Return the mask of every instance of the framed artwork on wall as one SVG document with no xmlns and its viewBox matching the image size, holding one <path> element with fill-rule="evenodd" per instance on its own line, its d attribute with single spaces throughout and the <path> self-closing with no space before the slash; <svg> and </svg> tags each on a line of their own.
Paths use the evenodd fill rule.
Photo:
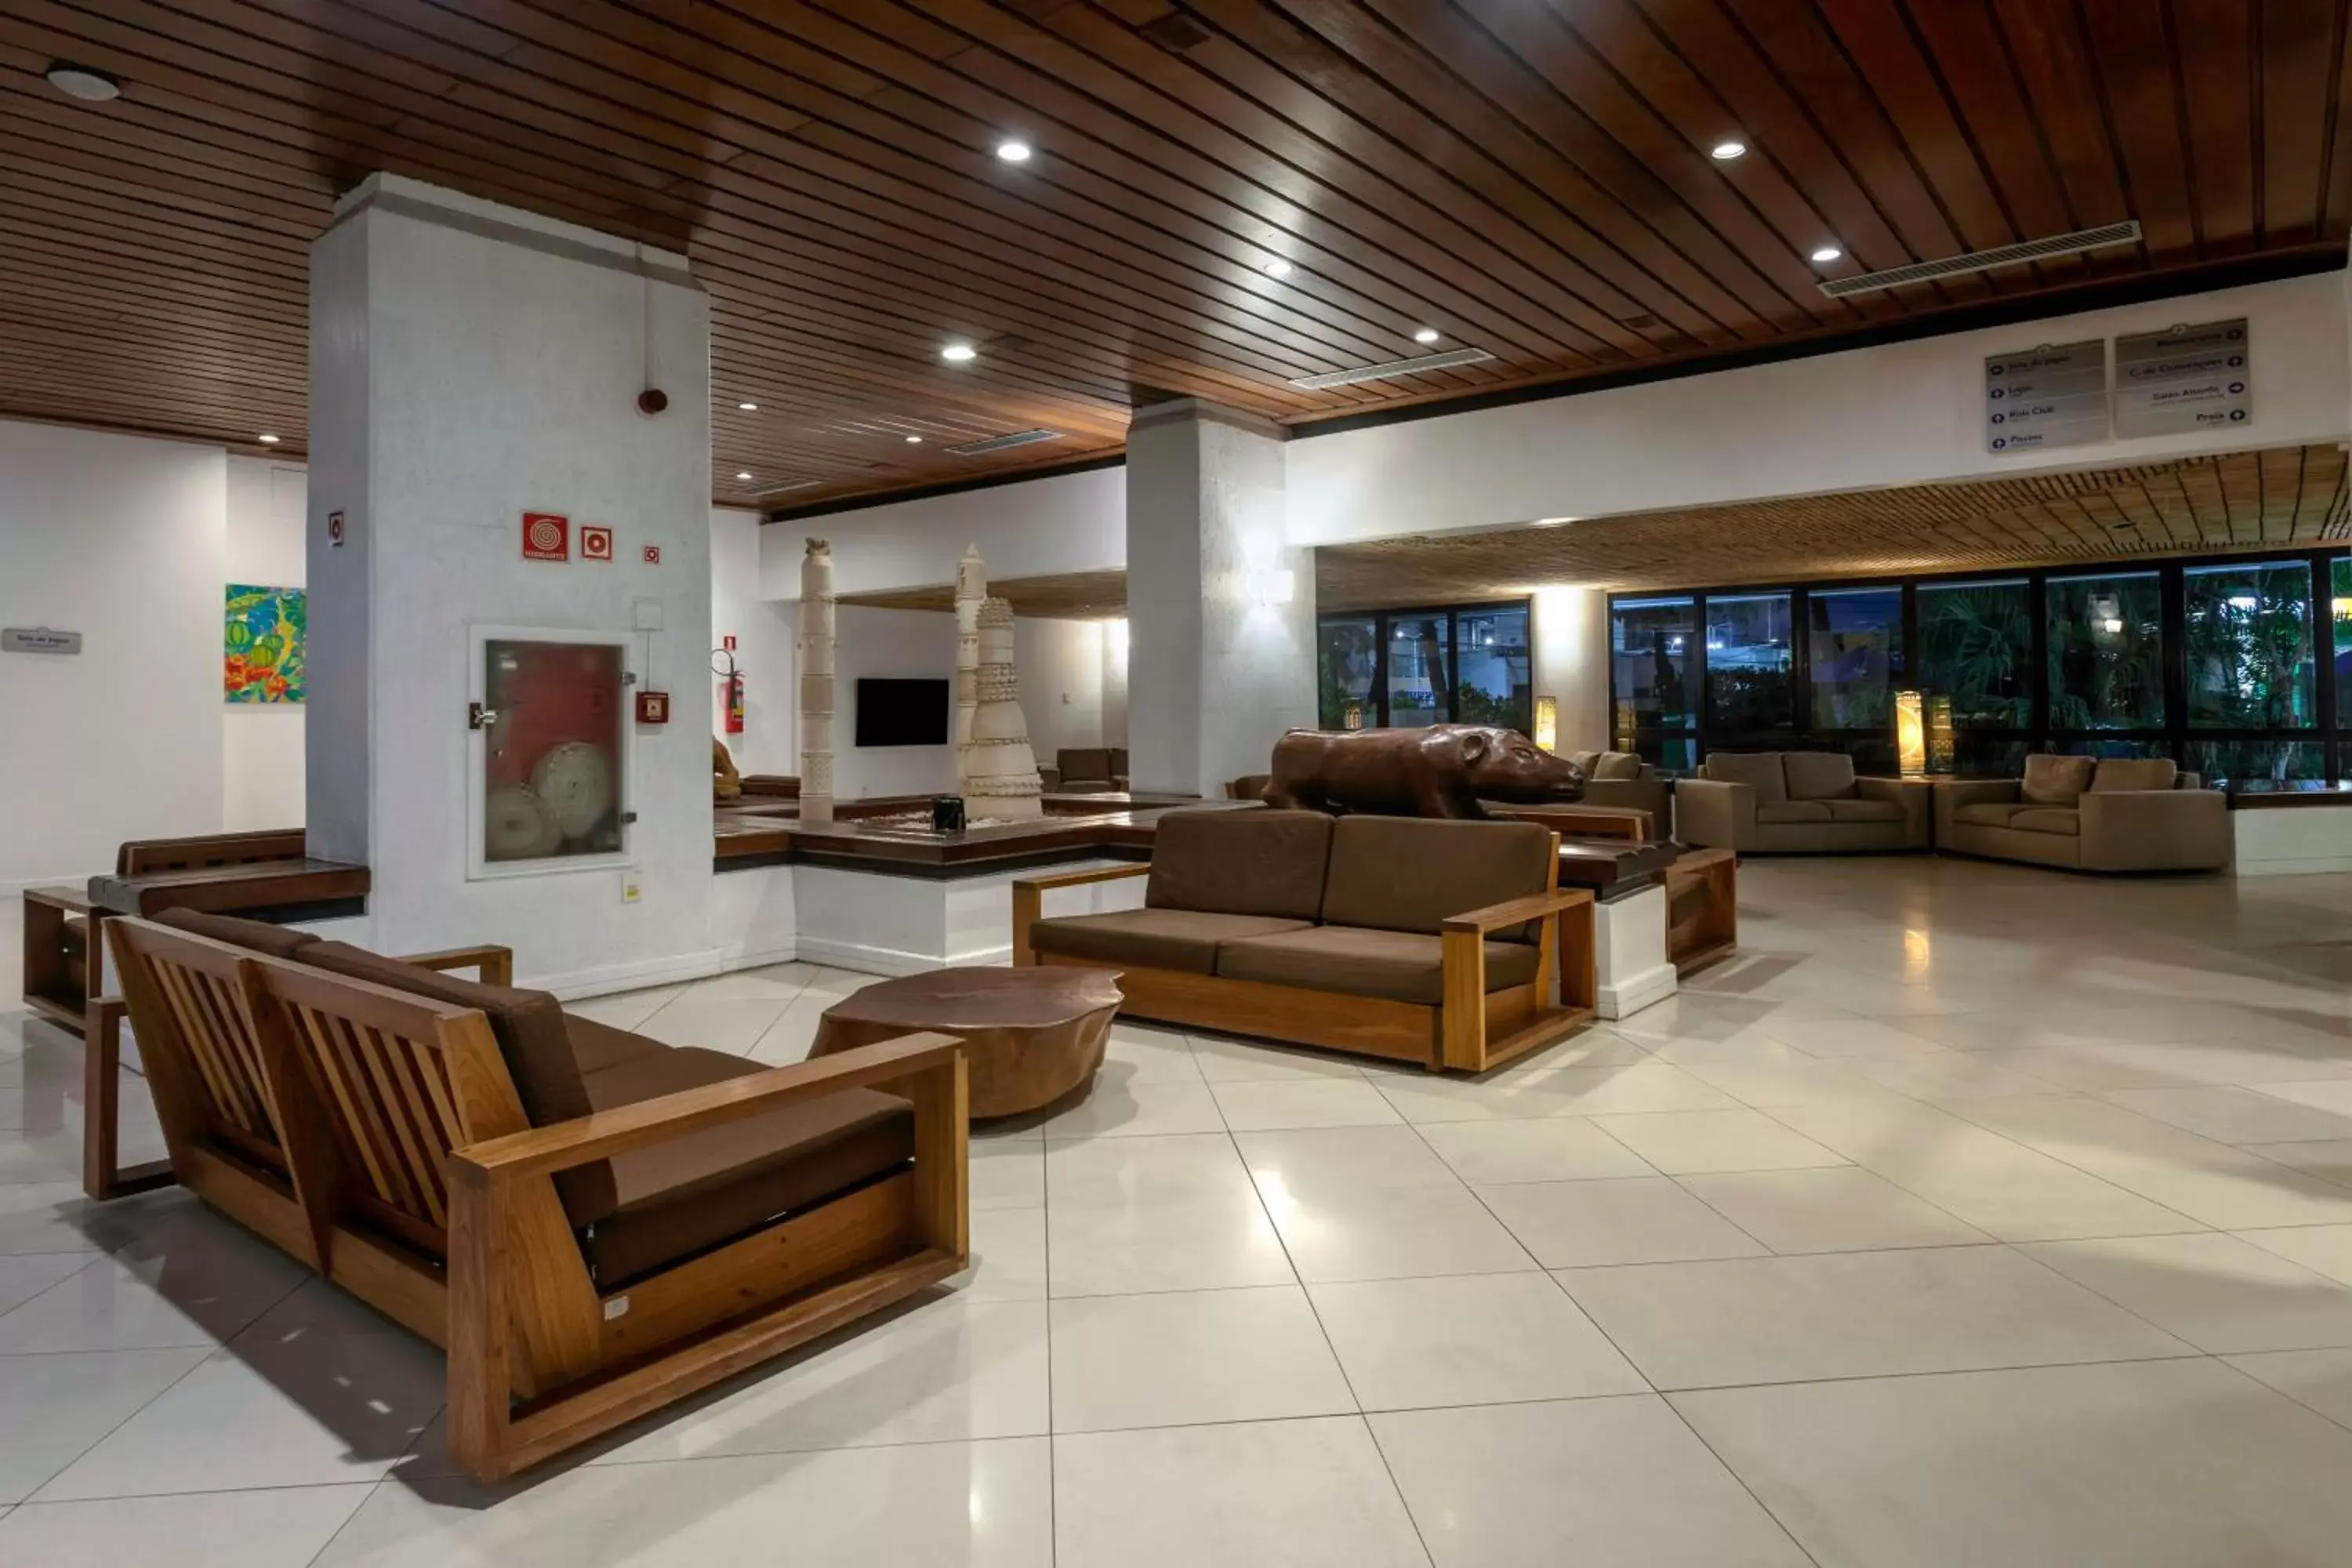
<svg viewBox="0 0 2352 1568">
<path fill-rule="evenodd" d="M 224 630 L 224 692 L 228 703 L 303 703 L 306 696 L 307 595 L 304 589 L 233 584 L 226 585 Z"/>
</svg>

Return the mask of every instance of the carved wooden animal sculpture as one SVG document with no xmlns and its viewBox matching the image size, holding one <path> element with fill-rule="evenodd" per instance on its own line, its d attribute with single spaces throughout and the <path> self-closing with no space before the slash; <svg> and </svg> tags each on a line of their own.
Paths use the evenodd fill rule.
<svg viewBox="0 0 2352 1568">
<path fill-rule="evenodd" d="M 1476 819 L 1485 817 L 1481 798 L 1514 804 L 1571 803 L 1582 797 L 1584 774 L 1570 760 L 1542 751 L 1518 732 L 1494 726 L 1441 725 L 1418 729 L 1382 729 L 1351 731 L 1290 731 L 1274 747 L 1271 778 L 1261 797 L 1268 805 L 1359 813 Z"/>
</svg>

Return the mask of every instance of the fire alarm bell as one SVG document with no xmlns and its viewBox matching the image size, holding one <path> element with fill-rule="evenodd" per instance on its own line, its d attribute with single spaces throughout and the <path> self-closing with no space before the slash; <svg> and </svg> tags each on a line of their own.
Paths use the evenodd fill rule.
<svg viewBox="0 0 2352 1568">
<path fill-rule="evenodd" d="M 637 723 L 646 725 L 661 725 L 668 723 L 670 700 L 667 692 L 646 690 L 638 692 L 635 697 L 635 715 Z"/>
</svg>

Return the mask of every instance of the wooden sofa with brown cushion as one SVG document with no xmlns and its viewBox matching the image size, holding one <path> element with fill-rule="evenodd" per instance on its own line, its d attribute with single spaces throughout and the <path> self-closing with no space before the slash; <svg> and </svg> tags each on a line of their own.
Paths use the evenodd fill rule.
<svg viewBox="0 0 2352 1568">
<path fill-rule="evenodd" d="M 256 921 L 178 911 L 106 923 L 176 1177 L 209 1203 L 448 1352 L 448 1425 L 452 1453 L 477 1479 L 494 1480 L 957 1273 L 967 1264 L 965 1062 L 957 1041 L 919 1035 L 782 1068 L 626 1033 L 564 1011 L 551 994 L 446 973 L 463 965 L 505 978 L 505 949 L 478 949 L 406 962 Z"/>
<path fill-rule="evenodd" d="M 1433 1069 L 1483 1070 L 1562 1037 L 1592 1019 L 1594 994 L 1591 894 L 1558 889 L 1558 836 L 1533 823 L 1440 821 L 1364 816 L 1335 818 L 1313 811 L 1206 809 L 1172 811 L 1160 818 L 1150 864 L 1024 879 L 1014 884 L 1015 963 L 1081 964 L 1118 970 L 1125 1015 L 1416 1061 Z M 1042 896 L 1051 889 L 1148 874 L 1144 909 L 1045 919 Z"/>
</svg>

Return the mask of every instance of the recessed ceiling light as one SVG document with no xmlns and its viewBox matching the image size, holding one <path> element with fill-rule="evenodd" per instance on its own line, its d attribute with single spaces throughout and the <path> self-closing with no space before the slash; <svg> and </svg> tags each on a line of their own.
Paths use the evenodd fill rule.
<svg viewBox="0 0 2352 1568">
<path fill-rule="evenodd" d="M 1744 142 L 1735 140 L 1726 140 L 1712 146 L 1709 150 L 1710 156 L 1718 162 L 1727 162 L 1738 159 L 1748 152 L 1748 147 Z"/>
<path fill-rule="evenodd" d="M 1534 526 L 1548 527 L 1565 525 L 1579 521 L 1575 516 L 1557 516 L 1534 520 Z"/>
<path fill-rule="evenodd" d="M 1423 327 L 1413 334 L 1415 342 L 1425 345 L 1433 344 L 1440 341 L 1441 333 L 1434 327 Z"/>
<path fill-rule="evenodd" d="M 971 344 L 963 342 L 950 342 L 941 348 L 940 358 L 949 363 L 959 363 L 970 362 L 976 357 L 976 351 Z"/>
<path fill-rule="evenodd" d="M 1013 163 L 1025 163 L 1032 155 L 1032 147 L 1024 142 L 1015 139 L 1009 139 L 997 145 L 994 155 L 1001 161 Z"/>
<path fill-rule="evenodd" d="M 904 438 L 907 444 L 921 444 L 924 438 L 919 435 L 908 435 Z"/>
<path fill-rule="evenodd" d="M 275 445 L 280 442 L 281 437 L 275 434 L 259 434 L 257 438 L 259 443 L 267 445 Z"/>
<path fill-rule="evenodd" d="M 753 474 L 747 469 L 737 473 L 736 477 L 738 480 L 748 481 L 753 479 Z"/>
<path fill-rule="evenodd" d="M 63 60 L 53 61 L 45 74 L 50 83 L 67 95 L 84 101 L 100 102 L 112 100 L 121 95 L 121 85 L 118 79 L 108 73 Z"/>
<path fill-rule="evenodd" d="M 1292 264 L 1287 260 L 1278 257 L 1265 263 L 1263 269 L 1267 275 L 1277 279 L 1286 277 L 1292 270 Z"/>
<path fill-rule="evenodd" d="M 755 402 L 739 402 L 738 406 L 739 410 L 746 412 L 757 412 L 758 405 Z"/>
<path fill-rule="evenodd" d="M 1826 264 L 1840 259 L 1843 254 L 1841 248 L 1835 246 L 1825 245 L 1815 249 L 1811 254 L 1811 258 L 1813 262 Z"/>
</svg>

